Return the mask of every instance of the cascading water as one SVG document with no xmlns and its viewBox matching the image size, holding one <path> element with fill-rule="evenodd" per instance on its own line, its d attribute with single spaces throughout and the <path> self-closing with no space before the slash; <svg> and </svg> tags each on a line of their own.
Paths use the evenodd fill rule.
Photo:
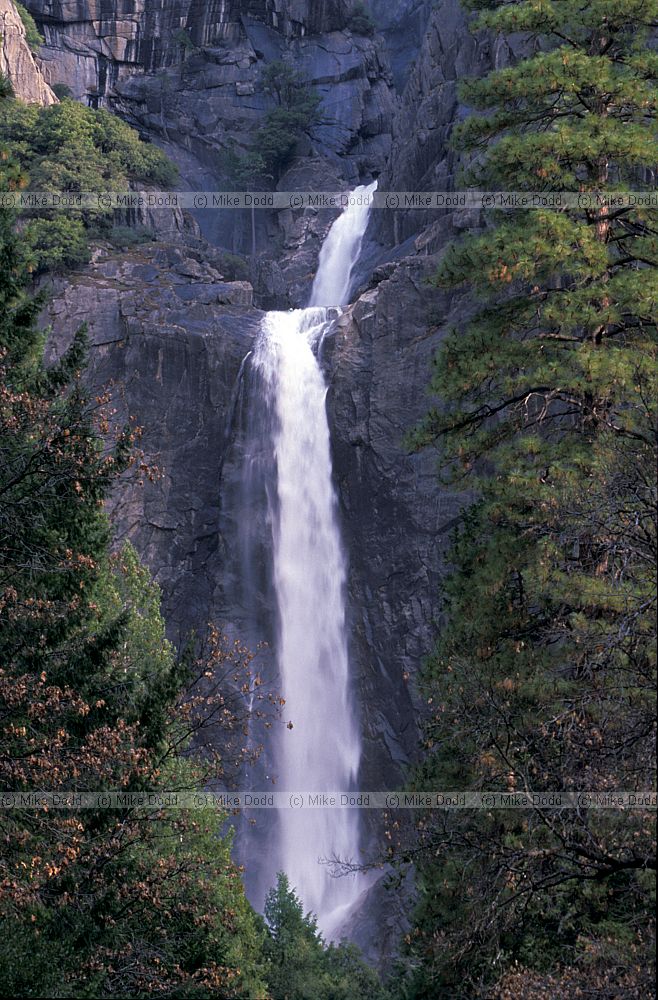
<svg viewBox="0 0 658 1000">
<path fill-rule="evenodd" d="M 308 309 L 266 315 L 251 361 L 262 388 L 264 413 L 270 414 L 274 483 L 267 488 L 272 539 L 272 574 L 278 617 L 276 652 L 280 687 L 293 728 L 283 728 L 274 746 L 272 756 L 278 791 L 317 793 L 354 791 L 360 757 L 360 736 L 351 696 L 345 607 L 346 567 L 338 524 L 326 406 L 327 387 L 317 356 L 323 337 L 336 316 L 336 309 L 348 303 L 352 273 L 367 225 L 375 184 L 352 191 L 346 208 L 331 229 L 323 247 Z M 285 871 L 307 910 L 314 912 L 327 939 L 335 935 L 361 890 L 352 877 L 332 878 L 322 860 L 354 858 L 360 833 L 356 810 L 285 809 L 278 813 L 275 840 L 268 848 L 269 885 L 279 869 Z"/>
<path fill-rule="evenodd" d="M 363 239 L 369 220 L 372 198 L 377 188 L 377 181 L 369 186 L 359 187 L 349 196 L 349 203 L 341 215 L 333 225 L 322 247 L 310 302 L 310 307 L 339 307 L 348 304 L 353 270 L 359 258 Z"/>
</svg>

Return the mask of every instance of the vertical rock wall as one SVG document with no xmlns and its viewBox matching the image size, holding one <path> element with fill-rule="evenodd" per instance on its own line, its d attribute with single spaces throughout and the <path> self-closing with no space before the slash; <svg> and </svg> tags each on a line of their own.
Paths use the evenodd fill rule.
<svg viewBox="0 0 658 1000">
<path fill-rule="evenodd" d="M 10 80 L 16 96 L 28 103 L 34 103 L 44 106 L 50 105 L 57 102 L 57 98 L 49 87 L 27 42 L 25 29 L 19 14 L 11 0 L 0 0 L 0 72 Z"/>
<path fill-rule="evenodd" d="M 355 37 L 344 25 L 351 6 L 342 0 L 97 0 L 28 0 L 48 39 L 41 56 L 48 80 L 69 84 L 78 99 L 110 107 L 176 158 L 186 187 L 220 186 L 222 151 L 245 148 L 269 105 L 257 85 L 262 66 L 284 55 L 294 60 L 323 96 L 324 121 L 302 144 L 282 187 L 322 190 L 349 186 L 380 172 L 382 190 L 451 190 L 459 163 L 446 144 L 455 121 L 465 113 L 457 97 L 457 80 L 509 59 L 513 53 L 469 32 L 457 0 L 370 0 L 386 35 Z M 434 454 L 408 455 L 404 437 L 430 404 L 425 392 L 432 358 L 450 324 L 459 320 L 470 303 L 437 293 L 428 281 L 449 238 L 482 222 L 477 214 L 380 211 L 374 212 L 364 260 L 388 262 L 365 277 L 363 294 L 342 319 L 326 350 L 335 471 L 350 562 L 351 645 L 357 675 L 364 730 L 363 787 L 384 788 L 400 783 L 416 749 L 418 708 L 413 679 L 434 638 L 447 541 L 464 497 L 437 486 Z M 160 581 L 173 636 L 212 619 L 238 628 L 244 611 L 233 598 L 237 518 L 249 515 L 226 507 L 240 480 L 239 454 L 232 445 L 240 366 L 258 328 L 259 314 L 251 307 L 248 288 L 224 281 L 212 247 L 197 240 L 192 252 L 181 237 L 177 245 L 103 257 L 59 290 L 48 309 L 60 344 L 83 319 L 91 320 L 93 378 L 117 380 L 127 408 L 145 428 L 146 456 L 164 470 L 161 480 L 125 490 L 114 514 L 119 536 L 131 538 Z M 259 300 L 269 309 L 303 302 L 332 213 L 290 211 L 258 218 Z M 395 940 L 401 914 L 382 937 L 380 924 L 389 908 L 378 888 L 371 913 L 355 923 L 357 937 L 373 958 Z M 238 222 L 219 214 L 199 220 L 212 243 L 230 249 L 245 249 Z M 371 825 L 366 832 L 367 846 L 374 850 L 378 831 Z"/>
</svg>

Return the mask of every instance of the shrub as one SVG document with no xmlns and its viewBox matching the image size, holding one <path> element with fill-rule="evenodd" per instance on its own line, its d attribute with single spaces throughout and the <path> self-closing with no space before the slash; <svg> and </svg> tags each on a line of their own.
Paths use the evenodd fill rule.
<svg viewBox="0 0 658 1000">
<path fill-rule="evenodd" d="M 56 96 L 60 101 L 66 98 L 72 98 L 73 94 L 71 88 L 66 84 L 62 82 L 54 83 L 51 88 Z"/>
<path fill-rule="evenodd" d="M 13 86 L 10 80 L 2 73 L 0 73 L 0 99 L 8 98 L 14 96 Z"/>
<path fill-rule="evenodd" d="M 347 26 L 354 34 L 368 37 L 372 37 L 375 33 L 376 27 L 369 11 L 363 2 L 358 2 L 355 5 L 348 19 Z"/>
<path fill-rule="evenodd" d="M 81 220 L 63 216 L 50 219 L 31 219 L 22 232 L 26 243 L 32 251 L 35 261 L 37 273 L 48 271 L 60 271 L 79 266 L 88 262 L 90 258 L 90 251 L 85 228 Z"/>
<path fill-rule="evenodd" d="M 118 249 L 127 249 L 134 246 L 148 242 L 154 239 L 154 234 L 152 230 L 147 227 L 139 226 L 134 227 L 122 225 L 113 227 L 110 232 L 109 237 L 110 242 Z"/>
<path fill-rule="evenodd" d="M 181 28 L 175 32 L 173 37 L 175 42 L 181 47 L 184 53 L 184 58 L 186 58 L 188 54 L 196 50 L 197 47 L 187 29 Z"/>
<path fill-rule="evenodd" d="M 45 192 L 94 192 L 127 190 L 132 181 L 168 187 L 176 180 L 176 168 L 158 148 L 140 140 L 137 132 L 107 111 L 90 109 L 64 96 L 59 104 L 45 108 L 5 99 L 0 106 L 0 146 L 4 146 L 22 172 L 29 180 L 29 190 Z M 24 217 L 27 221 L 23 234 L 38 271 L 56 270 L 81 264 L 89 260 L 88 237 L 96 235 L 109 236 L 116 217 L 113 209 L 94 205 L 63 210 L 52 208 L 40 210 L 37 219 L 27 211 Z"/>
<path fill-rule="evenodd" d="M 250 269 L 248 263 L 244 258 L 232 253 L 223 253 L 221 259 L 221 270 L 225 278 L 230 281 L 239 280 L 247 280 L 250 275 Z"/>
<path fill-rule="evenodd" d="M 27 43 L 32 52 L 36 52 L 44 42 L 44 38 L 39 31 L 32 15 L 21 3 L 15 1 L 14 5 L 20 17 L 25 29 Z"/>
</svg>

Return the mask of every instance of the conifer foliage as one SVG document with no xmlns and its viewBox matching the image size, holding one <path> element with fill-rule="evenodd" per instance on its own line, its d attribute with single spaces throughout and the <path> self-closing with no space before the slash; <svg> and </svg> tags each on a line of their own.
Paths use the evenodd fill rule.
<svg viewBox="0 0 658 1000">
<path fill-rule="evenodd" d="M 268 932 L 265 942 L 265 973 L 273 998 L 291 1000 L 387 1000 L 388 994 L 380 982 L 377 973 L 364 962 L 357 948 L 347 942 L 326 945 L 318 929 L 315 917 L 311 914 L 304 914 L 303 905 L 282 871 L 277 877 L 277 884 L 268 892 L 265 904 L 265 917 Z"/>
<path fill-rule="evenodd" d="M 119 471 L 131 462 L 135 432 L 129 428 L 112 436 L 110 402 L 104 394 L 90 399 L 84 387 L 85 333 L 79 330 L 66 354 L 51 368 L 43 363 L 43 338 L 35 324 L 42 302 L 30 295 L 11 213 L 0 208 L 0 787 L 5 793 L 93 791 L 172 788 L 192 790 L 207 779 L 207 769 L 180 755 L 208 724 L 242 734 L 242 718 L 224 688 L 208 687 L 208 679 L 230 674 L 234 689 L 259 699 L 247 652 L 211 634 L 207 656 L 178 658 L 165 639 L 158 592 L 130 548 L 111 556 L 104 500 Z M 3 996 L 53 997 L 126 996 L 227 997 L 268 995 L 259 972 L 262 933 L 247 902 L 220 814 L 213 812 L 49 809 L 45 807 L 5 808 L 0 812 L 0 990 Z M 26 183 L 19 165 L 7 154 L 0 170 L 0 190 L 12 190 Z M 216 776 L 215 759 L 205 760 Z"/>
<path fill-rule="evenodd" d="M 481 498 L 466 512 L 453 549 L 454 571 L 446 586 L 442 637 L 424 672 L 429 709 L 423 762 L 413 779 L 417 787 L 521 791 L 646 791 L 655 783 L 655 677 L 656 439 L 655 422 L 657 209 L 599 198 L 644 189 L 655 165 L 657 56 L 647 41 L 658 14 L 654 0 L 576 2 L 472 0 L 478 29 L 527 33 L 529 57 L 463 86 L 463 99 L 478 112 L 456 129 L 455 144 L 473 155 L 469 180 L 490 190 L 576 193 L 575 206 L 497 213 L 482 231 L 449 248 L 436 281 L 446 289 L 471 288 L 478 303 L 471 320 L 448 337 L 437 359 L 431 388 L 440 401 L 416 434 L 416 446 L 438 445 L 450 476 L 477 490 Z M 427 815 L 407 856 L 417 861 L 420 901 L 403 992 L 408 997 L 649 996 L 656 837 L 651 812 L 591 809 L 585 804 L 570 810 L 499 810 Z"/>
<path fill-rule="evenodd" d="M 109 393 L 89 394 L 84 377 L 87 348 L 85 329 L 78 330 L 65 354 L 50 367 L 44 363 L 44 337 L 36 324 L 44 299 L 30 293 L 34 256 L 26 243 L 36 236 L 30 223 L 18 219 L 0 204 L 0 996 L 384 1000 L 377 974 L 363 962 L 355 947 L 326 945 L 284 877 L 268 902 L 268 925 L 245 900 L 242 873 L 232 858 L 226 814 L 212 807 L 58 807 L 10 799 L 14 793 L 190 792 L 229 785 L 260 755 L 252 740 L 252 720 L 269 729 L 283 703 L 252 669 L 253 654 L 213 626 L 178 651 L 166 639 L 159 592 L 131 545 L 112 552 L 111 530 L 104 508 L 110 490 L 121 489 L 121 475 L 138 463 L 140 474 L 155 476 L 137 451 L 138 428 L 118 426 Z M 105 112 L 92 113 L 68 100 L 46 113 L 13 100 L 11 87 L 0 78 L 0 193 L 65 180 L 72 186 L 100 184 L 125 172 L 142 175 L 167 168 L 165 158 L 138 142 L 134 133 Z M 266 77 L 281 113 L 271 120 L 273 149 L 284 157 L 291 141 L 277 133 L 305 122 L 318 100 L 300 94 L 296 76 L 277 65 Z M 42 235 L 59 219 L 45 219 L 31 250 L 43 252 Z M 94 219 L 73 220 L 92 230 Z"/>
</svg>

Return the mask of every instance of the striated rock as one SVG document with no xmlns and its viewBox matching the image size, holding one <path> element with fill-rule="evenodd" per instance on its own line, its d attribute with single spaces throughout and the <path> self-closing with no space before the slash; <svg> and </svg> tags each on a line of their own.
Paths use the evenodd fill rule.
<svg viewBox="0 0 658 1000">
<path fill-rule="evenodd" d="M 249 150 L 252 136 L 272 103 L 258 85 L 265 63 L 287 58 L 321 95 L 320 122 L 299 146 L 299 160 L 314 159 L 317 165 L 310 181 L 317 190 L 325 190 L 338 180 L 341 190 L 381 170 L 390 151 L 394 98 L 386 50 L 382 38 L 358 38 L 345 28 L 351 5 L 344 0 L 217 0 L 203 5 L 194 0 L 99 4 L 88 0 L 29 0 L 29 5 L 47 38 L 40 57 L 48 81 L 69 85 L 75 98 L 96 107 L 107 106 L 139 131 L 142 136 L 158 143 L 179 166 L 185 187 L 195 190 L 223 190 L 230 181 L 226 173 L 227 154 Z M 194 213 L 207 240 L 238 253 L 253 254 L 253 222 L 257 252 L 291 257 L 294 252 L 271 213 L 236 211 Z M 299 303 L 294 290 L 283 305 Z"/>
<path fill-rule="evenodd" d="M 62 82 L 68 85 L 77 99 L 97 104 L 103 103 L 105 96 L 119 81 L 136 73 L 149 73 L 180 63 L 188 48 L 225 43 L 240 28 L 235 4 L 226 0 L 212 0 L 203 4 L 195 0 L 137 0 L 132 4 L 102 3 L 97 0 L 28 0 L 26 5 L 43 29 L 46 43 L 40 54 L 46 76 L 51 83 Z"/>
<path fill-rule="evenodd" d="M 434 453 L 409 454 L 405 439 L 430 405 L 425 390 L 432 361 L 445 330 L 433 318 L 450 316 L 451 299 L 428 284 L 427 279 L 436 268 L 436 260 L 410 257 L 363 295 L 340 321 L 328 359 L 331 378 L 328 402 L 337 479 L 350 558 L 350 603 L 354 612 L 353 645 L 360 672 L 365 731 L 364 787 L 394 787 L 416 750 L 417 738 L 413 678 L 434 640 L 436 599 L 445 570 L 444 545 L 458 515 L 463 498 L 457 493 L 438 488 Z"/>
<path fill-rule="evenodd" d="M 272 4 L 268 5 L 270 9 L 269 20 L 273 27 L 278 27 L 288 34 L 314 34 L 344 29 L 351 7 L 351 0 L 275 0 Z M 250 7 L 259 7 L 256 3 Z"/>
<path fill-rule="evenodd" d="M 444 0 L 433 9 L 420 52 L 412 69 L 394 122 L 392 154 L 382 177 L 382 187 L 392 191 L 453 191 L 461 162 L 458 155 L 448 147 L 453 125 L 465 114 L 458 97 L 458 81 L 466 77 L 479 75 L 491 66 L 492 55 L 490 38 L 484 35 L 477 38 L 468 31 L 466 16 L 458 0 Z M 419 249 L 434 253 L 453 236 L 450 211 L 398 210 L 377 213 L 372 229 L 384 244 L 400 244 L 430 226 L 434 227 L 435 240 Z"/>
<path fill-rule="evenodd" d="M 46 82 L 26 40 L 25 28 L 19 14 L 11 0 L 0 0 L 0 72 L 11 81 L 15 95 L 28 103 L 33 103 L 45 106 L 57 103 L 57 98 Z"/>
<path fill-rule="evenodd" d="M 176 641 L 193 627 L 202 630 L 209 621 L 226 621 L 227 607 L 217 607 L 214 596 L 229 541 L 220 535 L 220 472 L 226 448 L 233 393 L 240 367 L 259 328 L 261 314 L 250 307 L 251 285 L 221 281 L 221 274 L 201 250 L 175 245 L 152 244 L 122 255 L 99 250 L 93 264 L 55 284 L 42 321 L 51 327 L 48 349 L 50 359 L 57 357 L 70 341 L 73 331 L 84 322 L 88 325 L 90 341 L 90 380 L 95 388 L 112 383 L 118 424 L 131 415 L 143 431 L 140 442 L 147 463 L 158 467 L 161 478 L 138 485 L 137 474 L 123 484 L 111 509 L 117 542 L 129 537 L 152 569 L 162 589 L 170 634 Z"/>
<path fill-rule="evenodd" d="M 164 204 L 142 204 L 117 211 L 115 224 L 134 228 L 139 227 L 165 242 L 175 242 L 188 245 L 192 241 L 200 239 L 201 235 L 198 225 L 189 212 L 185 211 L 176 205 L 167 204 L 166 199 Z M 134 185 L 143 194 L 153 193 L 156 189 L 147 185 Z"/>
<path fill-rule="evenodd" d="M 392 152 L 381 180 L 381 188 L 393 191 L 454 191 L 462 186 L 460 175 L 468 159 L 449 147 L 453 126 L 470 112 L 459 100 L 458 83 L 466 78 L 482 76 L 491 69 L 508 65 L 527 52 L 531 42 L 520 34 L 509 39 L 495 38 L 488 32 L 470 32 L 469 19 L 458 0 L 441 0 L 433 8 L 421 48 L 409 75 L 393 124 Z M 483 223 L 479 214 L 446 208 L 442 211 L 403 210 L 378 213 L 371 230 L 376 239 L 388 247 L 402 244 L 426 230 L 430 230 L 416 248 L 418 253 L 436 253 L 465 226 L 476 228 Z"/>
<path fill-rule="evenodd" d="M 389 55 L 396 88 L 399 93 L 403 92 L 412 65 L 422 45 L 429 18 L 435 5 L 434 0 L 369 0 L 369 6 L 374 21 L 384 38 Z"/>
<path fill-rule="evenodd" d="M 117 82 L 136 73 L 154 73 L 161 69 L 178 65 L 191 50 L 232 46 L 243 33 L 245 22 L 261 25 L 288 39 L 340 30 L 345 27 L 350 7 L 348 0 L 158 0 L 135 0 L 131 4 L 104 3 L 99 0 L 27 0 L 26 5 L 45 30 L 46 44 L 41 55 L 49 82 L 67 82 L 77 99 L 91 98 L 101 102 Z"/>
</svg>

